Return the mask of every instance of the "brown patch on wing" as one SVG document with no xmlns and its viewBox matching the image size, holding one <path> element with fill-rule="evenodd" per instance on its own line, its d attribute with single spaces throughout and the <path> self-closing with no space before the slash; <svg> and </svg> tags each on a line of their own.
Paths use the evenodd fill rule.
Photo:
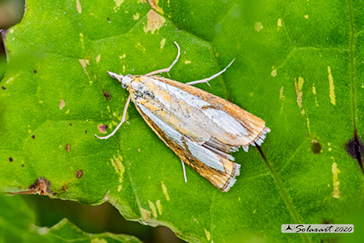
<svg viewBox="0 0 364 243">
<path fill-rule="evenodd" d="M 226 192 L 230 189 L 229 185 L 231 180 L 237 175 L 239 174 L 239 165 L 227 159 L 220 156 L 220 162 L 224 165 L 225 172 L 220 171 L 212 168 L 208 166 L 202 162 L 192 155 L 190 151 L 185 148 L 189 147 L 184 143 L 185 149 L 178 144 L 171 138 L 166 135 L 152 120 L 142 112 L 136 104 L 137 109 L 145 121 L 165 144 L 185 163 L 191 167 L 202 176 L 208 180 L 216 187 L 222 191 Z M 184 138 L 182 135 L 181 140 L 184 142 Z"/>
<path fill-rule="evenodd" d="M 265 121 L 262 119 L 248 112 L 236 105 L 220 97 L 214 95 L 198 88 L 182 83 L 165 78 L 156 76 L 153 76 L 153 78 L 161 81 L 178 88 L 195 96 L 199 97 L 203 100 L 211 104 L 211 106 L 204 108 L 213 108 L 218 109 L 223 111 L 238 121 L 250 132 L 249 137 L 250 138 L 249 143 L 245 144 L 241 144 L 242 146 L 251 144 L 258 139 L 261 134 L 265 132 Z"/>
</svg>

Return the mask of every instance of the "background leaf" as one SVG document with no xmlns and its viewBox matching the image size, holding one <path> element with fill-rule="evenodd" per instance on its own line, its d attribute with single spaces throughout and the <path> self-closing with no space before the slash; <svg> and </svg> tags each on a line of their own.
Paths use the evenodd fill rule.
<svg viewBox="0 0 364 243">
<path fill-rule="evenodd" d="M 68 241 L 77 242 L 104 241 L 109 242 L 129 242 L 136 243 L 141 242 L 135 236 L 117 235 L 109 233 L 97 234 L 89 234 L 82 231 L 65 218 L 51 228 L 42 227 L 38 227 L 34 225 L 35 216 L 28 206 L 20 196 L 6 196 L 0 195 L 0 208 L 2 209 L 0 212 L 0 238 L 1 242 L 64 242 Z"/>
<path fill-rule="evenodd" d="M 25 15 L 21 23 L 4 34 L 9 54 L 9 67 L 1 83 L 0 102 L 0 160 L 3 165 L 0 171 L 1 191 L 14 192 L 26 189 L 41 177 L 47 178 L 50 196 L 93 205 L 107 200 L 117 207 L 124 217 L 152 225 L 167 225 L 182 239 L 193 242 L 202 241 L 265 240 L 271 242 L 292 241 L 315 242 L 329 239 L 332 235 L 280 234 L 280 225 L 286 223 L 344 223 L 344 215 L 347 210 L 361 205 L 363 198 L 363 174 L 360 167 L 361 157 L 360 138 L 363 134 L 362 96 L 363 78 L 361 69 L 362 47 L 363 4 L 359 2 L 325 1 L 202 1 L 108 1 L 100 2 L 79 0 L 75 1 L 28 1 Z M 236 57 L 236 62 L 224 75 L 211 82 L 212 86 L 200 85 L 203 89 L 228 99 L 265 120 L 272 130 L 262 148 L 267 160 L 263 160 L 257 149 L 251 148 L 249 153 L 239 152 L 234 155 L 242 166 L 241 174 L 235 186 L 227 193 L 220 192 L 192 170 L 187 171 L 188 183 L 184 183 L 179 159 L 154 135 L 131 104 L 128 113 L 128 121 L 115 136 L 105 141 L 97 140 L 93 134 L 99 132 L 98 126 L 107 125 L 107 133 L 111 132 L 120 121 L 127 94 L 105 71 L 140 74 L 169 66 L 177 52 L 172 41 L 178 41 L 182 51 L 180 61 L 170 73 L 171 78 L 185 82 L 211 76 Z M 345 147 L 353 148 L 353 158 L 346 152 Z"/>
</svg>

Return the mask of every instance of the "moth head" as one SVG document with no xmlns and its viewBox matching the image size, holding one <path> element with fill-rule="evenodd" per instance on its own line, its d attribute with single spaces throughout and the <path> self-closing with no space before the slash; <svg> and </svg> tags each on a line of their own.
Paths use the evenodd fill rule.
<svg viewBox="0 0 364 243">
<path fill-rule="evenodd" d="M 122 87 L 125 89 L 130 86 L 130 84 L 132 81 L 132 75 L 129 74 L 125 76 L 121 75 L 108 71 L 108 74 L 112 77 L 119 81 L 121 84 L 122 82 Z"/>
</svg>

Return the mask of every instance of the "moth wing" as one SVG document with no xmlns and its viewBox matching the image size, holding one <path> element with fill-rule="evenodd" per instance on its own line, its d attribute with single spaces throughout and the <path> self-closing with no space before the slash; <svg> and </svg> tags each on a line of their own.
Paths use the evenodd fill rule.
<svg viewBox="0 0 364 243">
<path fill-rule="evenodd" d="M 178 155 L 183 162 L 190 166 L 202 176 L 211 182 L 211 183 L 222 191 L 227 191 L 234 185 L 236 178 L 240 173 L 240 164 L 234 163 L 234 157 L 229 154 L 214 147 L 207 143 L 202 143 L 194 141 L 183 135 L 169 125 L 164 121 L 155 115 L 147 108 L 137 102 L 135 102 L 136 107 L 139 112 L 145 121 L 165 144 Z"/>
<path fill-rule="evenodd" d="M 229 147 L 229 152 L 237 151 L 240 146 L 242 146 L 246 152 L 249 145 L 255 146 L 255 143 L 261 145 L 265 139 L 266 133 L 270 132 L 270 129 L 265 126 L 265 121 L 262 119 L 250 113 L 238 106 L 220 97 L 214 95 L 198 88 L 179 82 L 165 78 L 161 77 L 156 77 L 152 76 L 157 80 L 175 87 L 184 91 L 207 102 L 211 105 L 210 109 L 215 109 L 223 111 L 240 123 L 248 132 L 248 135 L 244 136 L 244 141 L 238 146 L 234 145 Z M 205 141 L 214 144 L 225 151 L 228 151 L 226 147 L 229 144 L 221 143 L 217 138 L 212 141 Z"/>
</svg>

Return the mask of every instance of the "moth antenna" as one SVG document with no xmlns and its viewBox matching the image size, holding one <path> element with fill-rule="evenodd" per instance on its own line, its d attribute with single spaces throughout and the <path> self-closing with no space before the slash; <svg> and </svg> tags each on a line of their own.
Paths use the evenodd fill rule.
<svg viewBox="0 0 364 243">
<path fill-rule="evenodd" d="M 223 73 L 232 65 L 235 60 L 235 57 L 224 69 L 219 72 L 215 74 L 210 77 L 204 79 L 193 81 L 187 83 L 185 84 L 192 85 L 202 83 L 207 83 L 210 87 L 209 81 L 217 77 Z"/>
<path fill-rule="evenodd" d="M 180 55 L 180 48 L 177 42 L 175 40 L 174 44 L 176 45 L 177 49 L 177 55 L 175 59 L 169 67 L 167 68 L 162 69 L 151 72 L 145 75 L 148 76 L 153 75 L 165 72 L 169 72 L 174 65 L 176 64 L 179 59 Z"/>
</svg>

